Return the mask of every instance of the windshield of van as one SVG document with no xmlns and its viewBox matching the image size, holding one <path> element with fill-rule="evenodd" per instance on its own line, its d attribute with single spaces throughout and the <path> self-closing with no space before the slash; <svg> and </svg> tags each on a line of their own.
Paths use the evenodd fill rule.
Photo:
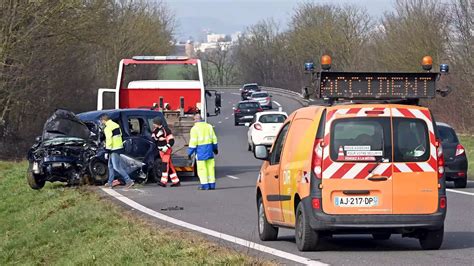
<svg viewBox="0 0 474 266">
<path fill-rule="evenodd" d="M 430 155 L 429 140 L 427 125 L 423 120 L 408 118 L 393 118 L 394 134 L 394 162 L 418 162 L 427 161 Z"/>
<path fill-rule="evenodd" d="M 346 119 L 337 119 L 332 123 L 331 130 L 330 156 L 333 161 L 378 161 L 389 162 L 391 158 L 390 118 L 348 118 Z"/>
</svg>

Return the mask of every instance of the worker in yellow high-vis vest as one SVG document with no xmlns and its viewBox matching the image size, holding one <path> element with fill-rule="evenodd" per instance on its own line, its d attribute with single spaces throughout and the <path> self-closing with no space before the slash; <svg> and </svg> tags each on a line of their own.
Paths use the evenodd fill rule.
<svg viewBox="0 0 474 266">
<path fill-rule="evenodd" d="M 218 147 L 217 138 L 212 125 L 209 124 L 203 121 L 201 115 L 196 114 L 194 118 L 195 123 L 190 132 L 190 139 L 188 151 L 188 156 L 190 157 L 194 154 L 196 154 L 196 158 L 197 170 L 201 185 L 199 187 L 200 190 L 214 190 L 216 186 L 215 171 L 215 164 L 214 155 L 218 155 Z"/>
<path fill-rule="evenodd" d="M 101 123 L 105 126 L 104 130 L 104 134 L 106 139 L 105 147 L 107 152 L 106 155 L 106 160 L 108 157 L 108 182 L 105 187 L 113 188 L 112 184 L 116 173 L 118 173 L 124 180 L 127 188 L 133 187 L 134 183 L 129 176 L 127 172 L 123 169 L 122 161 L 120 155 L 124 150 L 122 135 L 119 125 L 113 121 L 107 114 L 103 114 L 100 118 Z"/>
</svg>

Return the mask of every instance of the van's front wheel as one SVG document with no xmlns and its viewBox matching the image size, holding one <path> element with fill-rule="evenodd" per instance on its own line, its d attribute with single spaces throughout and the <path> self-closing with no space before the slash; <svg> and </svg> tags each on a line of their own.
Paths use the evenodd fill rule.
<svg viewBox="0 0 474 266">
<path fill-rule="evenodd" d="M 441 246 L 443 241 L 444 231 L 444 225 L 441 229 L 429 231 L 424 232 L 420 235 L 419 240 L 421 247 L 425 250 L 438 250 Z"/>
<path fill-rule="evenodd" d="M 296 244 L 299 251 L 308 251 L 315 250 L 319 241 L 319 234 L 309 226 L 309 218 L 303 206 L 302 202 L 300 202 L 297 207 L 296 216 L 296 223 L 295 232 Z"/>
<path fill-rule="evenodd" d="M 278 233 L 278 227 L 275 227 L 270 224 L 267 220 L 265 214 L 262 197 L 261 199 L 261 196 L 258 200 L 258 226 L 259 236 L 262 241 L 272 241 L 277 239 Z"/>
</svg>

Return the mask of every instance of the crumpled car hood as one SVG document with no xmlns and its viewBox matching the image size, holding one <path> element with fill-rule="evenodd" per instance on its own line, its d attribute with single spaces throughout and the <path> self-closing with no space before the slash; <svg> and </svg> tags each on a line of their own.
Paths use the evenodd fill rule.
<svg viewBox="0 0 474 266">
<path fill-rule="evenodd" d="M 43 129 L 42 141 L 50 140 L 55 138 L 62 137 L 67 137 L 78 138 L 86 140 L 90 139 L 91 133 L 88 127 L 72 112 L 61 109 L 57 109 L 53 114 L 46 122 Z"/>
</svg>

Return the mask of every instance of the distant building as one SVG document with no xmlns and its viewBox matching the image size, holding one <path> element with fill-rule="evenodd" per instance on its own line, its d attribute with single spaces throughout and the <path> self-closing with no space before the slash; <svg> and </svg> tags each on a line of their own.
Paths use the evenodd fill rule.
<svg viewBox="0 0 474 266">
<path fill-rule="evenodd" d="M 224 34 L 208 34 L 207 37 L 207 42 L 210 43 L 214 43 L 226 41 L 226 35 Z"/>
<path fill-rule="evenodd" d="M 185 55 L 191 58 L 194 58 L 195 56 L 194 42 L 190 40 L 188 40 L 185 45 Z"/>
</svg>

